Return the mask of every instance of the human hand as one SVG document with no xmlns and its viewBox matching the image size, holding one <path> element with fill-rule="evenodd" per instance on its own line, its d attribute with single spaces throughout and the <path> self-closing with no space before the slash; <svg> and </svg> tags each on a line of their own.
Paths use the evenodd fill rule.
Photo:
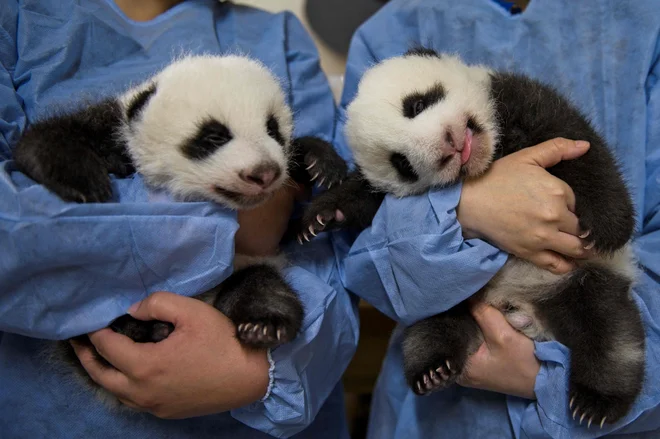
<svg viewBox="0 0 660 439">
<path fill-rule="evenodd" d="M 289 220 L 292 214 L 295 200 L 302 196 L 302 188 L 296 183 L 289 181 L 284 186 L 274 193 L 272 197 L 262 205 L 250 210 L 239 210 L 237 216 L 240 227 L 235 236 L 235 252 L 253 256 L 267 256 L 276 254 L 280 242 L 287 228 Z"/>
<path fill-rule="evenodd" d="M 234 324 L 216 309 L 199 300 L 170 293 L 161 292 L 153 294 L 129 309 L 131 315 L 140 320 L 158 320 L 170 322 L 176 327 L 166 339 L 158 343 L 136 343 L 129 338 L 106 328 L 90 334 L 91 347 L 72 342 L 76 353 L 83 366 L 94 381 L 113 394 L 124 404 L 136 410 L 149 412 L 160 418 L 176 419 L 217 413 L 244 406 L 263 397 L 267 391 L 269 365 L 265 351 L 247 350 L 241 346 L 235 336 Z M 117 369 L 104 366 L 94 357 L 94 349 L 106 360 Z"/>
<path fill-rule="evenodd" d="M 530 339 L 513 328 L 507 321 L 502 313 L 495 308 L 482 302 L 476 302 L 472 304 L 471 311 L 484 336 L 484 341 L 477 351 L 469 357 L 465 369 L 457 381 L 462 386 L 488 390 L 530 399 L 536 399 L 534 389 L 537 375 L 540 369 L 540 363 L 534 354 L 534 342 Z"/>
<path fill-rule="evenodd" d="M 509 253 L 529 261 L 540 267 L 558 274 L 570 272 L 575 266 L 561 255 L 576 259 L 588 258 L 593 252 L 584 248 L 589 245 L 579 237 L 586 231 L 580 230 L 579 221 L 575 214 L 575 195 L 566 183 L 547 172 L 545 168 L 551 167 L 563 160 L 575 159 L 588 151 L 589 143 L 563 139 L 554 139 L 504 157 L 494 162 L 490 169 L 481 177 L 468 180 L 464 183 L 457 213 L 465 238 L 483 238 Z"/>
</svg>

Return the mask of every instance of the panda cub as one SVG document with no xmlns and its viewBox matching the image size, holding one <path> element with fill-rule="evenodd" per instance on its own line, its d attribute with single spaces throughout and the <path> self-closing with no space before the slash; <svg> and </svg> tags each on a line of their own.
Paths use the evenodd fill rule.
<svg viewBox="0 0 660 439">
<path fill-rule="evenodd" d="M 364 229 L 369 226 L 387 192 L 401 198 L 482 174 L 495 159 L 557 137 L 589 141 L 592 147 L 579 159 L 561 162 L 547 171 L 569 184 L 576 196 L 576 210 L 587 248 L 594 247 L 598 255 L 589 261 L 577 261 L 578 269 L 566 275 L 554 275 L 512 255 L 498 274 L 478 293 L 480 298 L 501 310 L 515 329 L 536 340 L 557 340 L 571 349 L 570 408 L 573 416 L 589 423 L 613 423 L 626 414 L 641 390 L 645 366 L 645 338 L 640 313 L 630 295 L 636 269 L 629 243 L 634 229 L 634 212 L 631 198 L 615 160 L 605 142 L 578 110 L 550 87 L 523 76 L 464 64 L 459 58 L 419 48 L 398 57 L 388 59 L 364 73 L 355 98 L 347 108 L 346 134 L 357 166 L 344 183 L 313 200 L 303 218 L 302 242 L 319 232 L 342 228 Z M 465 301 L 450 310 L 414 324 L 405 330 L 403 345 L 404 367 L 407 381 L 417 395 L 449 387 L 464 370 L 468 356 L 479 347 L 483 339 Z"/>
<path fill-rule="evenodd" d="M 174 196 L 186 200 L 211 200 L 232 209 L 250 209 L 264 202 L 290 178 L 309 187 L 319 175 L 327 186 L 344 179 L 348 168 L 330 144 L 316 138 L 308 137 L 292 141 L 292 114 L 280 85 L 272 73 L 257 61 L 242 56 L 190 56 L 174 62 L 148 80 L 121 95 L 71 113 L 38 121 L 29 127 L 15 149 L 14 157 L 19 169 L 67 201 L 78 202 L 110 202 L 113 195 L 109 173 L 124 178 L 137 170 L 149 185 L 166 189 Z M 292 340 L 300 330 L 303 318 L 303 307 L 298 297 L 279 271 L 283 263 L 282 257 L 258 258 L 237 254 L 234 260 L 234 273 L 220 285 L 197 297 L 214 306 L 230 318 L 237 327 L 237 338 L 243 345 L 254 348 L 272 348 Z M 143 322 L 126 315 L 115 320 L 110 328 L 139 342 L 156 342 L 166 338 L 173 329 L 171 324 L 157 321 Z M 57 350 L 89 380 L 68 342 L 59 342 Z M 81 336 L 79 341 L 88 342 L 87 336 Z"/>
</svg>

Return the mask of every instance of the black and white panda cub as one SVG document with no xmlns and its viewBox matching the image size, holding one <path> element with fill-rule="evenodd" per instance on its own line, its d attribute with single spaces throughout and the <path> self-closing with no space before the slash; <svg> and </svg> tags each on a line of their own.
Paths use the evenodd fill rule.
<svg viewBox="0 0 660 439">
<path fill-rule="evenodd" d="M 337 183 L 346 176 L 347 167 L 329 143 L 309 136 L 292 142 L 292 114 L 280 85 L 272 73 L 257 61 L 242 56 L 191 56 L 175 61 L 150 79 L 116 98 L 112 98 L 70 114 L 46 119 L 33 124 L 25 133 L 13 153 L 19 169 L 69 202 L 108 202 L 113 197 L 109 174 L 125 177 L 137 170 L 149 185 L 164 188 L 178 198 L 210 200 L 234 209 L 250 209 L 265 201 L 291 177 L 302 185 L 312 185 L 313 178 L 323 177 L 325 185 Z M 198 297 L 214 306 L 230 318 L 237 326 L 237 338 L 244 345 L 256 348 L 272 348 L 293 339 L 302 326 L 303 307 L 297 295 L 284 279 L 279 271 L 284 262 L 282 257 L 258 258 L 237 254 L 234 260 L 234 273 L 220 285 Z M 169 335 L 173 327 L 165 322 L 143 322 L 126 315 L 114 321 L 111 327 L 139 342 L 160 341 Z M 59 342 L 59 349 L 86 376 L 68 342 Z"/>
<path fill-rule="evenodd" d="M 503 311 L 512 325 L 535 340 L 556 339 L 571 349 L 570 410 L 581 420 L 613 423 L 626 414 L 642 388 L 645 365 L 645 339 L 640 314 L 630 294 L 636 268 L 629 245 L 634 227 L 634 213 L 631 199 L 616 162 L 602 138 L 572 105 L 551 88 L 527 77 L 464 64 L 459 58 L 419 48 L 398 57 L 388 59 L 365 72 L 355 98 L 347 109 L 346 135 L 357 166 L 344 183 L 314 199 L 304 215 L 302 240 L 323 230 L 369 227 L 386 193 L 402 197 L 482 174 L 493 160 L 527 147 L 558 137 L 589 141 L 592 147 L 579 159 L 561 162 L 547 171 L 569 184 L 576 196 L 576 211 L 582 230 L 589 231 L 586 247 L 594 246 L 598 255 L 567 275 L 554 275 L 512 255 L 498 274 L 479 293 L 482 299 Z M 403 345 L 406 380 L 418 395 L 450 386 L 463 371 L 467 359 L 482 342 L 481 334 L 465 302 L 444 313 L 416 323 L 405 331 Z"/>
</svg>

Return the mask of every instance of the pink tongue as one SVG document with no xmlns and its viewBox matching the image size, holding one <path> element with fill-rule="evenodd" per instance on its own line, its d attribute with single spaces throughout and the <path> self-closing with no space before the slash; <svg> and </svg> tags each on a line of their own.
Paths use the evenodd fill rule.
<svg viewBox="0 0 660 439">
<path fill-rule="evenodd" d="M 471 154 L 471 149 L 473 136 L 473 132 L 470 128 L 466 128 L 463 151 L 462 149 L 461 154 L 461 164 L 465 164 L 469 159 Z"/>
</svg>

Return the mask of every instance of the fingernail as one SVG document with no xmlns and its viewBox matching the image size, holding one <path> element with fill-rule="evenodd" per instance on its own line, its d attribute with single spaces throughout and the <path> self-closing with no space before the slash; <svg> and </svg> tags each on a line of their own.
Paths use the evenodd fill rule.
<svg viewBox="0 0 660 439">
<path fill-rule="evenodd" d="M 130 306 L 127 312 L 127 313 L 132 315 L 134 313 L 138 310 L 140 303 L 141 302 L 137 302 Z"/>
<path fill-rule="evenodd" d="M 589 146 L 589 142 L 583 141 L 576 141 L 575 144 L 576 147 L 579 148 L 585 148 Z"/>
</svg>

